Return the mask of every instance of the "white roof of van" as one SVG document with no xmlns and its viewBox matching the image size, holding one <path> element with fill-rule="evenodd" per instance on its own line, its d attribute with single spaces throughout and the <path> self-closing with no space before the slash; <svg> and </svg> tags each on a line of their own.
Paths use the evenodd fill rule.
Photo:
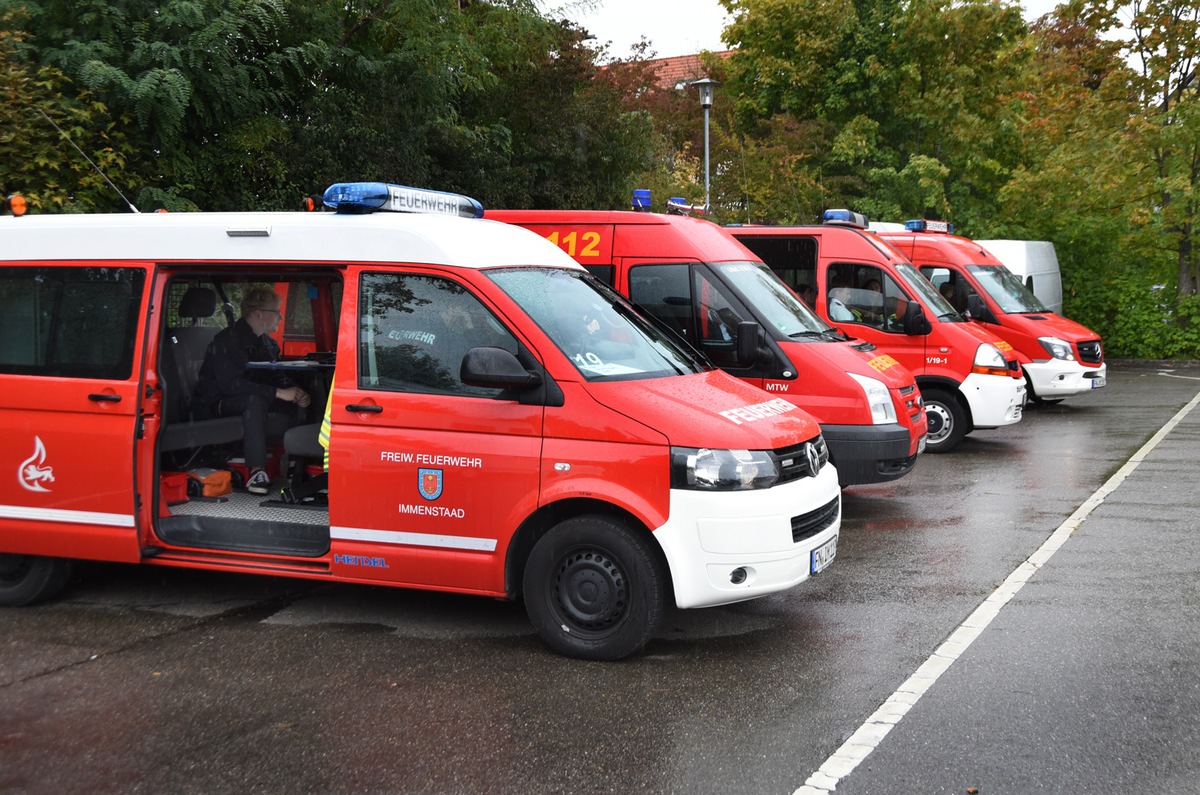
<svg viewBox="0 0 1200 795">
<path fill-rule="evenodd" d="M 398 213 L 343 214 L 328 212 L 280 212 L 272 213 L 180 213 L 32 215 L 0 218 L 0 260 L 124 260 L 228 262 L 405 262 L 477 268 L 534 265 L 582 268 L 570 256 L 538 235 L 518 227 L 483 219 L 468 219 L 437 215 Z"/>
</svg>

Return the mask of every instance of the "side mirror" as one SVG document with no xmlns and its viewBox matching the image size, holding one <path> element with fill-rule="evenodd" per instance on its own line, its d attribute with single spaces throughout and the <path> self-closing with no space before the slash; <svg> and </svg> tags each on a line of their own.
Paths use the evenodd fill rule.
<svg viewBox="0 0 1200 795">
<path fill-rule="evenodd" d="M 736 359 L 739 366 L 751 366 L 757 361 L 760 326 L 754 321 L 743 321 L 738 324 L 737 330 L 736 353 Z"/>
<path fill-rule="evenodd" d="M 475 347 L 466 352 L 460 365 L 460 380 L 466 385 L 487 388 L 514 389 L 523 389 L 538 386 L 542 381 L 540 374 L 528 371 L 511 352 L 501 348 L 491 347 Z"/>
<path fill-rule="evenodd" d="M 917 301 L 909 300 L 905 309 L 902 321 L 902 326 L 905 334 L 911 336 L 927 335 L 931 333 L 932 329 L 931 325 L 924 313 L 922 306 Z"/>
<path fill-rule="evenodd" d="M 981 296 L 974 294 L 968 297 L 967 308 L 966 314 L 969 318 L 994 324 L 998 322 L 993 314 L 988 308 Z"/>
</svg>

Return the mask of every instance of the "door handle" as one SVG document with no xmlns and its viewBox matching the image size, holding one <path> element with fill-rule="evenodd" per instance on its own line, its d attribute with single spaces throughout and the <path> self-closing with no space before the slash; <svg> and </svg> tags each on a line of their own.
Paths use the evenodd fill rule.
<svg viewBox="0 0 1200 795">
<path fill-rule="evenodd" d="M 109 402 L 114 403 L 119 402 L 123 399 L 119 395 L 99 394 L 88 394 L 88 399 L 94 402 Z"/>
<path fill-rule="evenodd" d="M 382 413 L 384 407 L 377 405 L 347 404 L 346 409 L 347 411 L 359 413 Z"/>
</svg>

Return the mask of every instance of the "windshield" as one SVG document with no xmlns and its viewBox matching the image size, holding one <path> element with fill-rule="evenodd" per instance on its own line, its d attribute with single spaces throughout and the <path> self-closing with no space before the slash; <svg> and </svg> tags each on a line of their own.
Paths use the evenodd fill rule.
<svg viewBox="0 0 1200 795">
<path fill-rule="evenodd" d="M 965 322 L 964 318 L 912 264 L 907 262 L 897 262 L 895 267 L 899 275 L 912 290 L 917 293 L 920 299 L 932 312 L 938 320 L 953 322 Z"/>
<path fill-rule="evenodd" d="M 821 335 L 835 330 L 803 303 L 765 264 L 753 262 L 730 262 L 713 264 L 732 286 L 740 292 L 747 305 L 756 310 L 763 324 L 789 337 L 802 337 L 808 335 Z"/>
<path fill-rule="evenodd" d="M 542 268 L 514 268 L 491 271 L 487 275 L 525 311 L 550 339 L 572 362 L 586 380 L 629 380 L 701 372 L 708 366 L 644 318 L 618 294 L 585 272 Z"/>
<path fill-rule="evenodd" d="M 1044 313 L 1050 311 L 1037 297 L 1024 286 L 1019 278 L 1004 266 L 990 265 L 969 265 L 968 270 L 975 278 L 984 291 L 997 303 L 1003 312 L 1009 314 L 1032 313 Z"/>
</svg>

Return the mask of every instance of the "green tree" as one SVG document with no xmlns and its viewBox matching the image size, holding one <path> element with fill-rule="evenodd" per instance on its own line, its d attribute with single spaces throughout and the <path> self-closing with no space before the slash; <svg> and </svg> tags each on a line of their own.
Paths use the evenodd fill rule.
<svg viewBox="0 0 1200 795">
<path fill-rule="evenodd" d="M 127 174 L 142 205 L 180 210 L 287 209 L 336 180 L 365 179 L 403 182 L 477 194 L 490 204 L 535 204 L 541 206 L 597 206 L 627 195 L 632 173 L 646 168 L 648 119 L 624 107 L 611 86 L 597 80 L 594 59 L 577 28 L 542 17 L 531 0 L 239 0 L 236 4 L 209 0 L 119 0 L 115 2 L 47 0 L 35 6 L 29 23 L 37 44 L 27 48 L 31 63 L 56 67 L 81 90 L 89 91 L 113 109 L 131 144 Z M 0 8 L 18 7 L 22 0 L 0 0 Z"/>
<path fill-rule="evenodd" d="M 1016 163 L 1015 131 L 1002 123 L 1003 103 L 999 101 L 1020 73 L 1021 45 L 1026 30 L 1016 3 L 937 0 L 725 0 L 734 18 L 725 38 L 740 47 L 730 61 L 728 93 L 734 94 L 740 131 L 751 136 L 758 120 L 785 113 L 821 135 L 814 148 L 823 155 L 809 162 L 829 203 L 898 211 L 906 215 L 948 212 L 971 220 L 991 214 L 994 194 Z M 941 187 L 927 184 L 933 174 L 945 174 Z"/>
<path fill-rule="evenodd" d="M 106 107 L 83 92 L 73 92 L 69 80 L 57 69 L 29 64 L 24 26 L 27 20 L 21 9 L 0 9 L 0 189 L 25 195 L 31 211 L 83 212 L 126 209 L 122 199 L 96 168 L 100 169 L 118 184 L 125 184 L 124 166 L 131 151 L 122 134 L 122 126 L 111 118 Z"/>
<path fill-rule="evenodd" d="M 1135 125 L 1153 165 L 1153 182 L 1157 200 L 1150 222 L 1159 227 L 1176 259 L 1176 286 L 1179 299 L 1186 299 L 1200 292 L 1200 98 L 1197 94 L 1197 66 L 1200 61 L 1200 2 L 1196 0 L 1134 0 L 1114 7 L 1131 15 L 1128 55 L 1138 66 L 1132 85 L 1141 106 Z"/>
</svg>

